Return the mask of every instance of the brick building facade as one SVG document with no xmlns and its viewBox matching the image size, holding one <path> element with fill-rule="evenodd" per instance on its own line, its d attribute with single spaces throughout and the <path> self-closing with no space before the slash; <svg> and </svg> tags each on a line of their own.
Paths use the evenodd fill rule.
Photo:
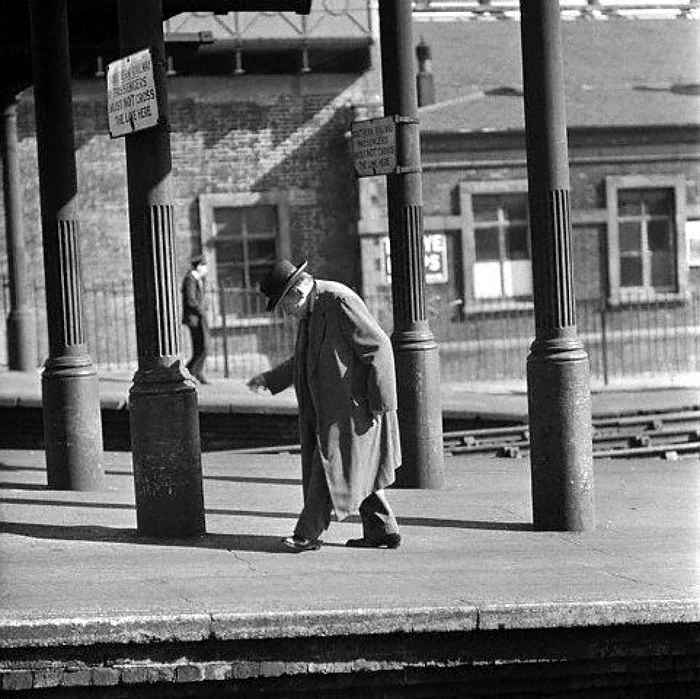
<svg viewBox="0 0 700 699">
<path fill-rule="evenodd" d="M 200 12 L 166 22 L 166 45 L 173 60 L 168 83 L 178 272 L 185 273 L 190 257 L 202 251 L 211 256 L 211 282 L 254 289 L 267 264 L 279 254 L 312 260 L 317 272 L 360 288 L 356 185 L 347 135 L 357 105 L 379 104 L 380 94 L 375 29 L 367 2 L 349 11 L 346 4 L 326 4 L 307 17 L 237 13 L 222 17 Z M 123 140 L 109 138 L 104 70 L 95 74 L 96 63 L 102 69 L 112 57 L 97 57 L 95 63 L 74 66 L 74 115 L 83 279 L 86 283 L 131 277 L 126 194 L 126 163 Z M 21 94 L 18 118 L 25 235 L 31 269 L 35 277 L 41 277 L 41 236 L 33 97 L 30 89 Z M 204 26 L 209 40 L 184 52 L 185 38 L 201 34 Z M 236 245 L 245 247 L 245 269 L 238 264 Z M 231 65 L 234 41 L 240 54 L 237 68 Z M 235 240 L 242 235 L 261 236 L 257 243 Z M 260 266 L 247 262 L 258 255 Z M 265 235 L 272 236 L 271 246 L 264 242 Z"/>
<path fill-rule="evenodd" d="M 562 24 L 566 78 L 572 220 L 576 293 L 579 299 L 607 298 L 612 305 L 657 297 L 682 299 L 690 290 L 700 288 L 699 235 L 700 209 L 700 23 L 694 20 L 663 20 L 571 21 Z M 473 309 L 481 304 L 528 302 L 532 292 L 527 224 L 527 177 L 518 22 L 416 22 L 416 32 L 433 51 L 430 74 L 438 101 L 420 108 L 427 267 L 434 254 L 434 266 L 443 272 L 426 278 L 433 293 Z M 362 182 L 360 235 L 363 254 L 363 281 L 366 294 L 386 286 L 387 278 L 383 240 L 388 230 L 383 209 L 383 181 Z"/>
<path fill-rule="evenodd" d="M 387 328 L 391 324 L 385 184 L 383 176 L 356 179 L 348 136 L 352 120 L 382 113 L 376 11 L 371 1 L 349 4 L 339 0 L 314 7 L 309 18 L 235 13 L 222 17 L 200 12 L 167 21 L 165 27 L 171 74 L 168 81 L 178 275 L 183 275 L 191 256 L 203 250 L 209 256 L 212 288 L 233 287 L 244 291 L 212 296 L 215 334 L 235 333 L 235 353 L 273 355 L 268 318 L 261 311 L 257 283 L 276 255 L 309 260 L 314 273 L 348 283 L 370 299 Z M 646 326 L 660 318 L 676 328 L 687 314 L 686 299 L 700 288 L 700 22 L 687 17 L 669 20 L 578 20 L 562 22 L 567 100 L 574 266 L 577 300 L 601 304 L 617 317 L 645 314 Z M 427 20 L 415 14 L 414 38 L 432 49 L 432 63 L 417 65 L 420 82 L 436 100 L 420 107 L 428 311 L 445 356 L 451 341 L 463 355 L 463 341 L 517 334 L 522 340 L 515 355 L 521 360 L 533 333 L 519 23 L 513 19 L 496 22 Z M 83 279 L 87 286 L 131 278 L 124 143 L 108 136 L 104 67 L 114 56 L 75 66 L 74 100 Z M 33 98 L 29 89 L 21 97 L 19 117 L 25 236 L 33 279 L 43 278 Z"/>
</svg>

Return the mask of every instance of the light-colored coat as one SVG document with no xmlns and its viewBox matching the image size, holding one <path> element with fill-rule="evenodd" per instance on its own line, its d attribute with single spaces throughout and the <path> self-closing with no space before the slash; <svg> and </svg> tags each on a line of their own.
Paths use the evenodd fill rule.
<svg viewBox="0 0 700 699">
<path fill-rule="evenodd" d="M 360 297 L 342 284 L 316 279 L 316 294 L 308 324 L 308 340 L 305 353 L 298 335 L 294 356 L 264 374 L 267 387 L 275 394 L 293 384 L 298 398 L 303 483 L 305 493 L 314 459 L 319 459 L 325 473 L 336 517 L 342 519 L 357 511 L 359 505 L 369 494 L 394 483 L 394 470 L 401 465 L 394 358 L 390 340 L 371 315 Z M 378 420 L 373 420 L 373 412 L 381 413 Z"/>
</svg>

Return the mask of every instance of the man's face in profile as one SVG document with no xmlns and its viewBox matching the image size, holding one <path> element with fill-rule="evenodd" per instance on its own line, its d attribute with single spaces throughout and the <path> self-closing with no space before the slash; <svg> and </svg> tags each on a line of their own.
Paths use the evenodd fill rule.
<svg viewBox="0 0 700 699">
<path fill-rule="evenodd" d="M 306 315 L 309 297 L 313 286 L 313 279 L 309 277 L 304 277 L 296 282 L 280 302 L 279 306 L 285 315 L 289 315 L 301 319 Z"/>
</svg>

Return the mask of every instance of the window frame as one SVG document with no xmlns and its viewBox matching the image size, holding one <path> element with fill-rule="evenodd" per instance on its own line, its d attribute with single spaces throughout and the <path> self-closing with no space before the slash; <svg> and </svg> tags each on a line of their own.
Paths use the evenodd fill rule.
<svg viewBox="0 0 700 699">
<path fill-rule="evenodd" d="M 527 310 L 533 308 L 533 298 L 515 297 L 502 297 L 490 299 L 476 298 L 474 292 L 474 266 L 476 262 L 476 225 L 473 206 L 473 197 L 484 195 L 504 195 L 523 194 L 527 202 L 528 190 L 528 182 L 525 178 L 491 181 L 463 181 L 459 183 L 459 194 L 462 240 L 462 287 L 464 291 L 464 308 L 466 312 L 472 310 L 476 313 L 486 310 Z M 531 239 L 528 243 L 531 264 Z M 529 232 L 529 216 L 527 222 Z"/>
<path fill-rule="evenodd" d="M 686 213 L 686 181 L 684 175 L 624 175 L 620 176 L 606 176 L 605 180 L 607 213 L 607 261 L 608 303 L 614 305 L 660 301 L 677 300 L 685 297 L 688 286 L 687 246 L 685 233 Z M 672 223 L 675 227 L 675 275 L 677 286 L 676 291 L 656 291 L 652 286 L 634 287 L 621 287 L 619 211 L 619 190 L 667 189 L 672 192 L 674 210 L 671 216 Z"/>
<path fill-rule="evenodd" d="M 221 208 L 248 208 L 258 206 L 274 206 L 277 211 L 278 228 L 276 242 L 277 257 L 291 259 L 290 216 L 290 206 L 288 192 L 281 190 L 272 190 L 263 192 L 200 194 L 198 198 L 201 248 L 208 257 L 208 281 L 218 291 L 217 266 L 214 224 L 215 220 L 214 210 Z M 270 315 L 241 316 L 227 312 L 225 322 L 227 326 L 249 326 L 253 324 L 271 324 L 275 319 Z M 212 327 L 220 327 L 223 323 L 219 307 L 219 293 L 210 296 L 209 319 Z"/>
</svg>

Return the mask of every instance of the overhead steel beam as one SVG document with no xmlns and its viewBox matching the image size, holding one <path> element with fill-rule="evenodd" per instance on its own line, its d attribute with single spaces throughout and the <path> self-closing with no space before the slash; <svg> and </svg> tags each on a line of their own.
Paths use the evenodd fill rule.
<svg viewBox="0 0 700 699">
<path fill-rule="evenodd" d="M 219 14 L 225 14 L 229 12 L 243 11 L 260 12 L 294 12 L 298 14 L 310 14 L 312 0 L 163 0 L 164 19 L 180 12 L 209 11 Z"/>
<path fill-rule="evenodd" d="M 29 11 L 27 0 L 0 0 L 0 89 L 15 94 L 32 84 L 31 55 L 29 32 Z M 117 0 L 67 0 L 68 21 L 71 28 L 71 59 L 84 55 L 93 55 L 113 43 L 116 47 Z M 232 12 L 291 12 L 301 15 L 308 15 L 311 10 L 312 0 L 163 0 L 163 21 L 185 12 L 213 12 L 217 14 L 226 14 Z"/>
</svg>

